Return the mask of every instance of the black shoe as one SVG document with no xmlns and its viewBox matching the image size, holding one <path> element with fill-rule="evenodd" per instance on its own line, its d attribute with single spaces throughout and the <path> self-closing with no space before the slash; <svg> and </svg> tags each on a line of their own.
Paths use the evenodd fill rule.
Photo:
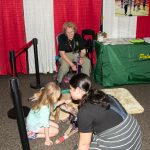
<svg viewBox="0 0 150 150">
<path fill-rule="evenodd" d="M 60 88 L 62 83 L 58 82 L 58 80 L 56 80 L 56 83 Z"/>
<path fill-rule="evenodd" d="M 56 79 L 55 83 L 58 85 L 60 84 Z"/>
</svg>

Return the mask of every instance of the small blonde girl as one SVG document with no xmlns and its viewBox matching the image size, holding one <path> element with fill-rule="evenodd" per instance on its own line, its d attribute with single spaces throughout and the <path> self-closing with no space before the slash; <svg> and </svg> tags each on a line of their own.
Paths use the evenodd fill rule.
<svg viewBox="0 0 150 150">
<path fill-rule="evenodd" d="M 45 138 L 45 145 L 51 145 L 54 143 L 49 139 L 52 137 L 58 134 L 59 130 L 59 125 L 54 122 L 50 120 L 50 116 L 52 111 L 58 106 L 62 104 L 66 100 L 58 101 L 58 100 L 61 94 L 61 90 L 60 87 L 53 82 L 49 82 L 45 87 L 42 92 L 42 93 L 37 101 L 33 105 L 27 117 L 26 122 L 27 134 L 29 139 L 44 138 Z"/>
</svg>

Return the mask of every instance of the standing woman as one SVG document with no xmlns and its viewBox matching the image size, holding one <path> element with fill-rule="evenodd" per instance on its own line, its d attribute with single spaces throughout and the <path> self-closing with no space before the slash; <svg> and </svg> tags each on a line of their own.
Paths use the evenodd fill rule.
<svg viewBox="0 0 150 150">
<path fill-rule="evenodd" d="M 74 148 L 80 150 L 96 150 L 125 150 L 129 149 L 134 150 L 140 150 L 141 148 L 141 132 L 140 127 L 138 123 L 134 117 L 128 114 L 117 100 L 111 96 L 107 95 L 103 92 L 99 90 L 93 89 L 92 88 L 91 82 L 90 78 L 86 75 L 82 73 L 76 75 L 71 78 L 70 83 L 70 91 L 71 95 L 74 100 L 79 100 L 80 102 L 79 107 L 79 111 L 77 116 L 78 120 L 78 124 L 79 134 L 80 135 L 79 140 L 78 148 Z"/>
</svg>

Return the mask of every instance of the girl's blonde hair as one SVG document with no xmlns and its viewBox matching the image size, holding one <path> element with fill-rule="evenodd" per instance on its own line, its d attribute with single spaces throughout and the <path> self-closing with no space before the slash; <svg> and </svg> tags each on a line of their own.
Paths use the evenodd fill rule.
<svg viewBox="0 0 150 150">
<path fill-rule="evenodd" d="M 72 22 L 65 22 L 63 25 L 63 31 L 65 34 L 67 27 L 68 27 L 73 29 L 76 34 L 77 28 L 77 26 Z"/>
<path fill-rule="evenodd" d="M 42 91 L 40 96 L 38 100 L 34 105 L 33 103 L 32 109 L 39 109 L 42 107 L 40 106 L 51 104 L 49 105 L 53 107 L 54 103 L 56 103 L 60 97 L 61 93 L 61 90 L 59 86 L 54 82 L 49 82 Z"/>
</svg>

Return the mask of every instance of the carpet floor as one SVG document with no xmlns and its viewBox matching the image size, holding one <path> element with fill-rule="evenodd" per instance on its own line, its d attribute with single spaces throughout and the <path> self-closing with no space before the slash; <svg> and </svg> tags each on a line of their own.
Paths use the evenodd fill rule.
<svg viewBox="0 0 150 150">
<path fill-rule="evenodd" d="M 10 92 L 9 84 L 10 76 L 0 76 L 0 150 L 21 150 L 22 148 L 21 140 L 20 139 L 19 132 L 16 120 L 8 118 L 7 114 L 10 109 L 13 108 L 13 104 Z M 140 114 L 136 114 L 134 115 L 135 117 L 138 121 L 141 126 L 143 138 L 142 139 L 143 143 L 142 146 L 142 150 L 149 150 L 150 144 L 150 101 L 149 97 L 150 93 L 150 84 L 138 84 L 134 85 L 130 85 L 118 86 L 121 88 L 125 88 L 130 91 L 130 92 L 139 102 L 143 107 L 144 108 L 144 112 Z M 18 76 L 19 82 L 19 86 L 21 94 L 21 101 L 23 106 L 31 107 L 31 102 L 28 101 L 28 98 L 32 96 L 32 94 L 39 90 L 31 88 L 30 89 L 30 84 L 34 84 L 36 85 L 35 75 L 20 75 Z M 73 135 L 63 143 L 58 145 L 54 145 L 50 147 L 51 150 L 72 150 L 74 145 L 79 142 L 78 141 L 78 137 L 79 139 L 78 133 L 77 133 Z M 37 139 L 35 140 L 29 141 L 30 149 L 33 150 L 47 150 L 48 148 L 48 147 L 44 145 L 44 139 Z M 53 74 L 41 74 L 40 77 L 41 81 L 41 85 L 45 85 L 48 81 L 53 81 Z M 52 141 L 56 141 L 54 140 L 62 135 L 63 135 L 64 131 L 67 129 L 68 125 L 67 123 L 60 123 L 60 131 L 58 135 L 56 137 L 52 138 Z M 99 85 L 98 85 L 93 81 L 94 86 L 97 88 L 103 88 Z M 64 88 L 67 88 L 68 85 L 64 85 Z"/>
</svg>

